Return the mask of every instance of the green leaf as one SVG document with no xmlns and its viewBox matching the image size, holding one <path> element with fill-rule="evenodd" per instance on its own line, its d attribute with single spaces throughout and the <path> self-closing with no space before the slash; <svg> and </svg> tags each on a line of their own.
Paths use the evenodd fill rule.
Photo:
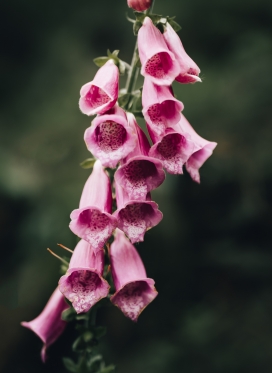
<svg viewBox="0 0 272 373">
<path fill-rule="evenodd" d="M 86 348 L 86 345 L 84 341 L 81 336 L 79 337 L 75 340 L 75 341 L 72 346 L 72 350 L 75 352 L 84 352 Z"/>
<path fill-rule="evenodd" d="M 95 158 L 87 158 L 89 159 L 85 159 L 82 163 L 81 161 L 80 166 L 84 169 L 94 168 L 93 167 L 96 160 Z"/>
<path fill-rule="evenodd" d="M 107 328 L 103 326 L 99 326 L 94 329 L 95 337 L 98 339 L 102 338 L 106 333 L 107 332 Z"/>
<path fill-rule="evenodd" d="M 76 312 L 73 307 L 71 307 L 67 309 L 62 312 L 61 319 L 67 322 L 69 322 L 74 320 L 76 315 Z"/>
<path fill-rule="evenodd" d="M 136 118 L 143 118 L 143 116 L 142 111 L 132 111 L 132 112 Z"/>
<path fill-rule="evenodd" d="M 127 104 L 131 96 L 131 94 L 127 93 L 118 98 L 119 107 L 120 106 L 124 108 Z"/>
<path fill-rule="evenodd" d="M 95 355 L 97 356 L 93 356 L 87 360 L 87 367 L 90 368 L 96 363 L 101 362 L 102 358 L 102 355 Z"/>
<path fill-rule="evenodd" d="M 115 370 L 115 366 L 114 365 L 110 365 L 108 366 L 103 368 L 98 372 L 101 373 L 109 373 L 114 371 Z"/>
<path fill-rule="evenodd" d="M 69 358 L 63 358 L 63 363 L 66 369 L 71 372 L 77 372 L 77 366 L 73 360 Z"/>
<path fill-rule="evenodd" d="M 102 67 L 110 58 L 105 56 L 101 57 L 98 57 L 93 60 L 93 61 L 98 67 Z"/>
</svg>

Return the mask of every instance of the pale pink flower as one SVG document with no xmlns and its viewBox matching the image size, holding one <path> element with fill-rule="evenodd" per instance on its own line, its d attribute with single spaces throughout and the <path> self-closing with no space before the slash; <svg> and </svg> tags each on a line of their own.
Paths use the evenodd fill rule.
<svg viewBox="0 0 272 373">
<path fill-rule="evenodd" d="M 91 126 L 85 131 L 84 138 L 88 149 L 95 157 L 99 159 L 104 167 L 109 167 L 114 168 L 121 159 L 125 157 L 135 148 L 136 142 L 136 135 L 133 129 L 129 126 L 126 115 L 123 109 L 122 109 L 116 105 L 109 111 L 106 114 L 98 116 L 94 119 Z"/>
<path fill-rule="evenodd" d="M 172 93 L 172 88 L 165 86 L 159 86 L 152 83 L 150 79 L 145 78 L 143 87 L 142 96 L 143 114 L 145 119 L 153 129 L 158 135 L 163 135 L 166 128 L 171 127 L 179 122 L 181 118 L 181 112 L 184 107 L 183 103 L 175 98 Z"/>
<path fill-rule="evenodd" d="M 94 165 L 93 170 L 84 187 L 80 201 L 79 208 L 72 211 L 70 216 L 72 221 L 71 221 L 69 226 L 72 232 L 81 238 L 90 243 L 96 254 L 100 248 L 102 248 L 105 243 L 111 235 L 117 224 L 116 219 L 111 215 L 112 209 L 112 196 L 110 179 L 104 170 L 100 161 L 98 159 Z"/>
<path fill-rule="evenodd" d="M 188 55 L 185 51 L 181 41 L 179 37 L 169 23 L 167 23 L 165 32 L 164 32 L 163 36 L 169 49 L 174 55 L 179 64 L 179 73 L 175 80 L 181 83 L 189 83 L 202 82 L 199 76 L 200 70 L 196 64 Z"/>
<path fill-rule="evenodd" d="M 158 206 L 155 202 L 151 201 L 150 193 L 149 192 L 145 200 L 130 200 L 125 190 L 117 183 L 115 185 L 116 195 L 117 209 L 114 214 L 118 221 L 118 228 L 125 232 L 127 236 L 128 236 L 132 243 L 143 241 L 146 231 L 157 225 L 161 221 L 163 217 L 162 213 L 158 210 Z"/>
<path fill-rule="evenodd" d="M 154 280 L 147 277 L 143 263 L 135 247 L 129 242 L 124 233 L 117 229 L 116 231 L 115 238 L 110 249 L 110 257 L 112 276 L 116 291 L 110 299 L 112 303 L 118 307 L 127 317 L 136 322 L 140 314 L 154 299 L 158 294 L 154 286 Z"/>
<path fill-rule="evenodd" d="M 73 252 L 68 269 L 66 274 L 59 279 L 59 289 L 63 294 L 72 304 L 77 313 L 86 312 L 101 299 L 107 296 L 110 287 L 106 280 L 102 277 L 104 266 L 104 253 L 103 249 L 95 253 L 91 245 L 87 242 L 83 240 L 80 240 Z"/>
<path fill-rule="evenodd" d="M 122 160 L 121 165 L 116 172 L 114 177 L 116 182 L 123 187 L 131 200 L 145 200 L 147 193 L 161 185 L 165 178 L 165 174 L 163 170 L 162 163 L 157 159 L 148 156 L 148 154 L 150 147 L 149 143 L 144 133 L 137 123 L 133 114 L 127 113 L 129 124 L 134 127 L 137 134 L 137 141 L 135 149 L 124 159 Z"/>
<path fill-rule="evenodd" d="M 127 0 L 128 7 L 129 7 L 139 12 L 142 12 L 148 9 L 149 9 L 152 4 L 152 0 Z"/>
<path fill-rule="evenodd" d="M 69 308 L 69 305 L 67 304 L 63 295 L 58 288 L 56 288 L 47 303 L 45 307 L 39 316 L 29 322 L 21 322 L 21 325 L 33 331 L 43 342 L 43 346 L 41 352 L 41 358 L 44 363 L 46 359 L 46 351 L 49 346 L 55 342 L 65 329 L 67 322 L 63 321 L 61 317 L 63 311 Z"/>
<path fill-rule="evenodd" d="M 97 72 L 92 82 L 90 82 L 83 85 L 80 91 L 80 95 L 79 106 L 81 111 L 85 114 L 89 115 L 102 114 L 104 113 L 114 106 L 118 98 L 118 94 L 119 86 L 118 82 L 119 76 L 119 72 L 117 67 L 110 58 Z"/>
<path fill-rule="evenodd" d="M 138 33 L 138 47 L 140 60 L 142 65 L 141 70 L 141 74 L 145 77 L 149 77 L 152 81 L 154 83 L 158 85 L 171 85 L 173 81 L 179 73 L 180 68 L 174 54 L 169 50 L 161 32 L 154 25 L 152 21 L 148 16 L 144 20 L 143 24 Z"/>
</svg>

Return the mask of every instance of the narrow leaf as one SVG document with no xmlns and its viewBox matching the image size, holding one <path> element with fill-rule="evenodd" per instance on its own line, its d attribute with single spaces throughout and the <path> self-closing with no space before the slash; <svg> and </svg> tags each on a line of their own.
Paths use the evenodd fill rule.
<svg viewBox="0 0 272 373">
<path fill-rule="evenodd" d="M 110 58 L 105 56 L 106 57 L 98 57 L 93 60 L 93 61 L 98 67 L 102 67 Z"/>
<path fill-rule="evenodd" d="M 77 366 L 72 359 L 68 358 L 63 358 L 63 363 L 66 369 L 71 372 L 77 372 Z"/>
<path fill-rule="evenodd" d="M 85 169 L 93 168 L 94 164 L 96 160 L 95 158 L 89 158 L 80 163 L 80 166 Z"/>
</svg>

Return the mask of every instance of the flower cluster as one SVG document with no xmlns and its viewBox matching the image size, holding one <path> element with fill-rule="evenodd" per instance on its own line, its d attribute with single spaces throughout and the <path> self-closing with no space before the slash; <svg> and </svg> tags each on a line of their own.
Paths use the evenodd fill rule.
<svg viewBox="0 0 272 373">
<path fill-rule="evenodd" d="M 69 307 L 63 298 L 67 298 L 77 313 L 86 313 L 100 300 L 108 296 L 111 291 L 107 278 L 103 277 L 105 262 L 104 256 L 108 254 L 109 266 L 115 290 L 110 296 L 110 301 L 132 320 L 136 321 L 143 310 L 157 295 L 153 279 L 148 278 L 141 258 L 133 244 L 144 240 L 146 231 L 157 225 L 162 219 L 157 203 L 152 200 L 151 191 L 160 186 L 165 178 L 165 171 L 172 174 L 182 174 L 184 165 L 194 181 L 200 182 L 199 169 L 211 154 L 217 143 L 201 138 L 193 129 L 181 112 L 184 108 L 184 104 L 174 97 L 172 86 L 174 80 L 182 84 L 200 82 L 200 70 L 193 60 L 187 55 L 179 38 L 169 22 L 165 23 L 163 33 L 154 25 L 151 18 L 145 16 L 138 34 L 138 50 L 144 82 L 142 92 L 142 112 L 152 144 L 136 121 L 133 111 L 118 104 L 120 67 L 114 58 L 108 58 L 107 62 L 100 68 L 91 82 L 85 84 L 80 91 L 79 108 L 87 116 L 97 115 L 83 136 L 87 147 L 95 158 L 92 172 L 84 186 L 78 207 L 71 214 L 70 230 L 81 239 L 73 252 L 67 272 L 59 279 L 59 286 L 50 299 L 41 315 L 31 322 L 21 324 L 32 329 L 44 342 L 42 356 L 44 361 L 46 347 L 52 343 L 64 329 L 65 325 L 60 316 L 62 311 Z M 147 9 L 153 1 L 129 1 L 128 5 L 141 11 Z M 107 168 L 113 169 L 114 178 L 112 183 Z M 110 247 L 108 241 L 113 235 L 113 241 Z"/>
</svg>

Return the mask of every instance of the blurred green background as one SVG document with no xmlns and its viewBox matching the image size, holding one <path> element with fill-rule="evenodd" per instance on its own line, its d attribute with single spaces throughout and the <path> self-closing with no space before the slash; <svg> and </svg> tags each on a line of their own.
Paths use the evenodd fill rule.
<svg viewBox="0 0 272 373">
<path fill-rule="evenodd" d="M 201 136 L 219 143 L 214 153 L 201 170 L 201 186 L 192 182 L 188 175 L 167 177 L 166 182 L 152 194 L 165 215 L 160 225 L 147 233 L 145 242 L 137 246 L 145 263 L 148 275 L 155 279 L 159 296 L 144 312 L 136 325 L 124 317 L 118 309 L 109 306 L 100 313 L 99 322 L 109 328 L 101 346 L 107 362 L 117 364 L 119 373 L 272 373 L 272 257 L 271 236 L 272 214 L 272 128 L 271 111 L 272 81 L 270 76 L 272 63 L 271 0 L 209 0 L 204 2 L 199 0 L 156 0 L 155 12 L 176 17 L 182 28 L 179 33 L 187 52 L 201 68 L 203 83 L 189 86 L 174 85 L 175 92 L 185 105 L 184 113 Z M 90 119 L 78 111 L 79 87 L 92 79 L 96 69 L 91 59 L 105 54 L 107 48 L 121 50 L 120 57 L 129 62 L 134 46 L 135 38 L 125 17 L 127 10 L 126 1 L 10 0 L 1 5 L 1 105 L 0 168 L 0 234 L 2 247 L 0 265 L 0 371 L 4 373 L 64 372 L 60 356 L 69 356 L 74 331 L 71 326 L 49 350 L 48 364 L 43 365 L 40 360 L 41 342 L 33 333 L 19 325 L 21 320 L 29 321 L 38 315 L 55 287 L 59 277 L 59 262 L 46 252 L 47 246 L 61 254 L 56 242 L 73 248 L 77 239 L 68 229 L 70 211 L 77 207 L 81 191 L 90 171 L 79 168 L 79 163 L 89 156 L 83 141 L 83 133 L 90 123 Z"/>
</svg>

